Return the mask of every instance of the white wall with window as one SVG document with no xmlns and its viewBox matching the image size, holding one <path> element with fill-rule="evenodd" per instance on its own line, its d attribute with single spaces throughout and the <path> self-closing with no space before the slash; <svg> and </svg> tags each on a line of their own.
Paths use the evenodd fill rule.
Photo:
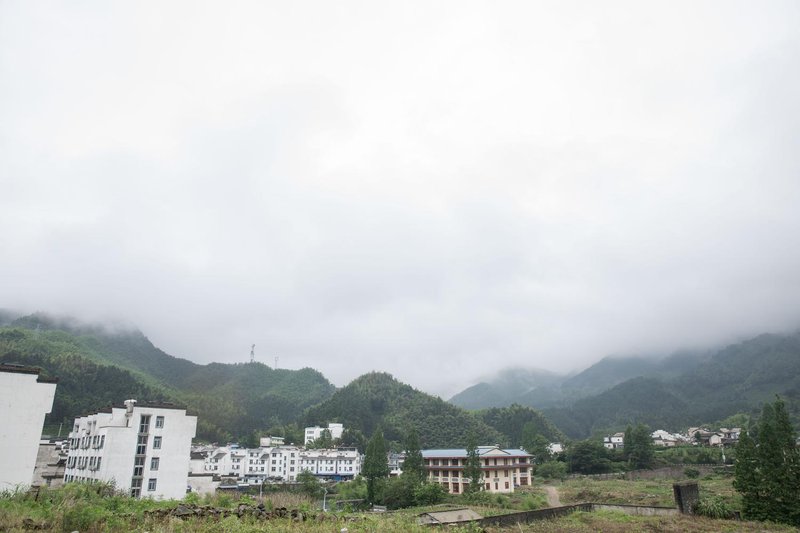
<svg viewBox="0 0 800 533">
<path fill-rule="evenodd" d="M 196 432 L 197 417 L 186 414 L 185 409 L 163 404 L 139 404 L 134 400 L 127 400 L 124 404 L 76 420 L 72 431 L 69 435 L 69 449 L 64 482 L 113 481 L 119 489 L 128 490 L 133 497 L 150 497 L 158 499 L 183 498 L 186 492 L 191 444 Z"/>
</svg>

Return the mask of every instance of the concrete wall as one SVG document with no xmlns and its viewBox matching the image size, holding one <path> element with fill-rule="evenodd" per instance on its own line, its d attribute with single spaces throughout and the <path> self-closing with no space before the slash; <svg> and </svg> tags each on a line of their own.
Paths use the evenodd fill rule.
<svg viewBox="0 0 800 533">
<path fill-rule="evenodd" d="M 669 507 L 642 506 L 610 504 L 601 504 L 595 503 L 591 505 L 593 511 L 608 510 L 622 512 L 626 514 L 640 516 L 672 516 L 680 514 L 678 509 Z"/>
<path fill-rule="evenodd" d="M 0 441 L 0 491 L 31 486 L 45 415 L 51 411 L 56 387 L 56 383 L 39 383 L 37 373 L 25 373 L 0 371 Z"/>
</svg>

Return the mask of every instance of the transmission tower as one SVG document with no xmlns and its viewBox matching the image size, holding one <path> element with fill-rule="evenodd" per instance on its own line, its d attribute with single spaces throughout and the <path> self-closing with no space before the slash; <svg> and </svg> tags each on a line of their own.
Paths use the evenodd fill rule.
<svg viewBox="0 0 800 533">
<path fill-rule="evenodd" d="M 250 358 L 250 363 L 254 363 L 254 359 L 255 355 L 254 354 L 255 345 L 254 343 L 251 347 Z"/>
</svg>

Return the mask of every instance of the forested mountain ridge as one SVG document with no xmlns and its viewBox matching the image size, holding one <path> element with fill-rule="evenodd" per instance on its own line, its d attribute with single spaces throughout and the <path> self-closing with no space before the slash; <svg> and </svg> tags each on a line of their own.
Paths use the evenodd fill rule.
<svg viewBox="0 0 800 533">
<path fill-rule="evenodd" d="M 377 427 L 381 427 L 387 440 L 400 444 L 411 427 L 416 428 L 422 448 L 465 447 L 471 432 L 480 443 L 520 446 L 521 428 L 528 422 L 536 433 L 550 439 L 559 439 L 561 433 L 539 413 L 533 409 L 519 406 L 472 413 L 398 381 L 387 373 L 373 372 L 361 376 L 335 393 L 330 399 L 308 410 L 305 416 L 305 425 L 324 424 L 335 420 L 365 435 L 371 434 Z"/>
<path fill-rule="evenodd" d="M 59 378 L 53 410 L 46 423 L 55 424 L 128 398 L 153 401 L 169 401 L 185 405 L 190 409 L 202 414 L 198 420 L 198 437 L 221 441 L 242 437 L 253 432 L 296 421 L 304 409 L 329 397 L 336 388 L 321 374 L 310 368 L 298 370 L 273 369 L 259 363 L 202 365 L 168 355 L 157 348 L 139 331 L 89 326 L 67 319 L 54 319 L 42 313 L 21 318 L 0 329 L 0 361 L 41 367 L 48 374 Z"/>
<path fill-rule="evenodd" d="M 507 406 L 516 403 L 536 408 L 565 407 L 582 398 L 598 394 L 630 379 L 641 377 L 670 378 L 696 367 L 704 360 L 703 354 L 679 352 L 663 358 L 636 356 L 625 357 L 613 356 L 606 357 L 575 375 L 560 375 L 544 371 L 518 368 L 505 369 L 492 378 L 468 388 L 452 397 L 449 402 L 468 409 L 482 409 L 493 407 Z"/>
<path fill-rule="evenodd" d="M 594 432 L 624 429 L 627 424 L 645 423 L 654 428 L 677 430 L 691 426 L 718 421 L 739 413 L 757 413 L 762 403 L 773 399 L 776 394 L 784 397 L 789 411 L 797 422 L 800 411 L 800 332 L 789 335 L 766 334 L 743 342 L 730 345 L 700 360 L 698 365 L 690 365 L 687 370 L 670 377 L 652 378 L 640 377 L 625 381 L 602 393 L 577 400 L 571 406 L 545 409 L 544 413 L 561 429 L 570 436 L 578 438 L 586 437 Z"/>
</svg>

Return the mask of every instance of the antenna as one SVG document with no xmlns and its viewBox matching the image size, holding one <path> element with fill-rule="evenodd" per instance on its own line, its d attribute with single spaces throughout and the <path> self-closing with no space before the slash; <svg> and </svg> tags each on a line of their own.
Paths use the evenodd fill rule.
<svg viewBox="0 0 800 533">
<path fill-rule="evenodd" d="M 250 363 L 254 363 L 254 359 L 255 355 L 254 354 L 255 345 L 254 343 L 251 347 L 250 356 Z"/>
</svg>

